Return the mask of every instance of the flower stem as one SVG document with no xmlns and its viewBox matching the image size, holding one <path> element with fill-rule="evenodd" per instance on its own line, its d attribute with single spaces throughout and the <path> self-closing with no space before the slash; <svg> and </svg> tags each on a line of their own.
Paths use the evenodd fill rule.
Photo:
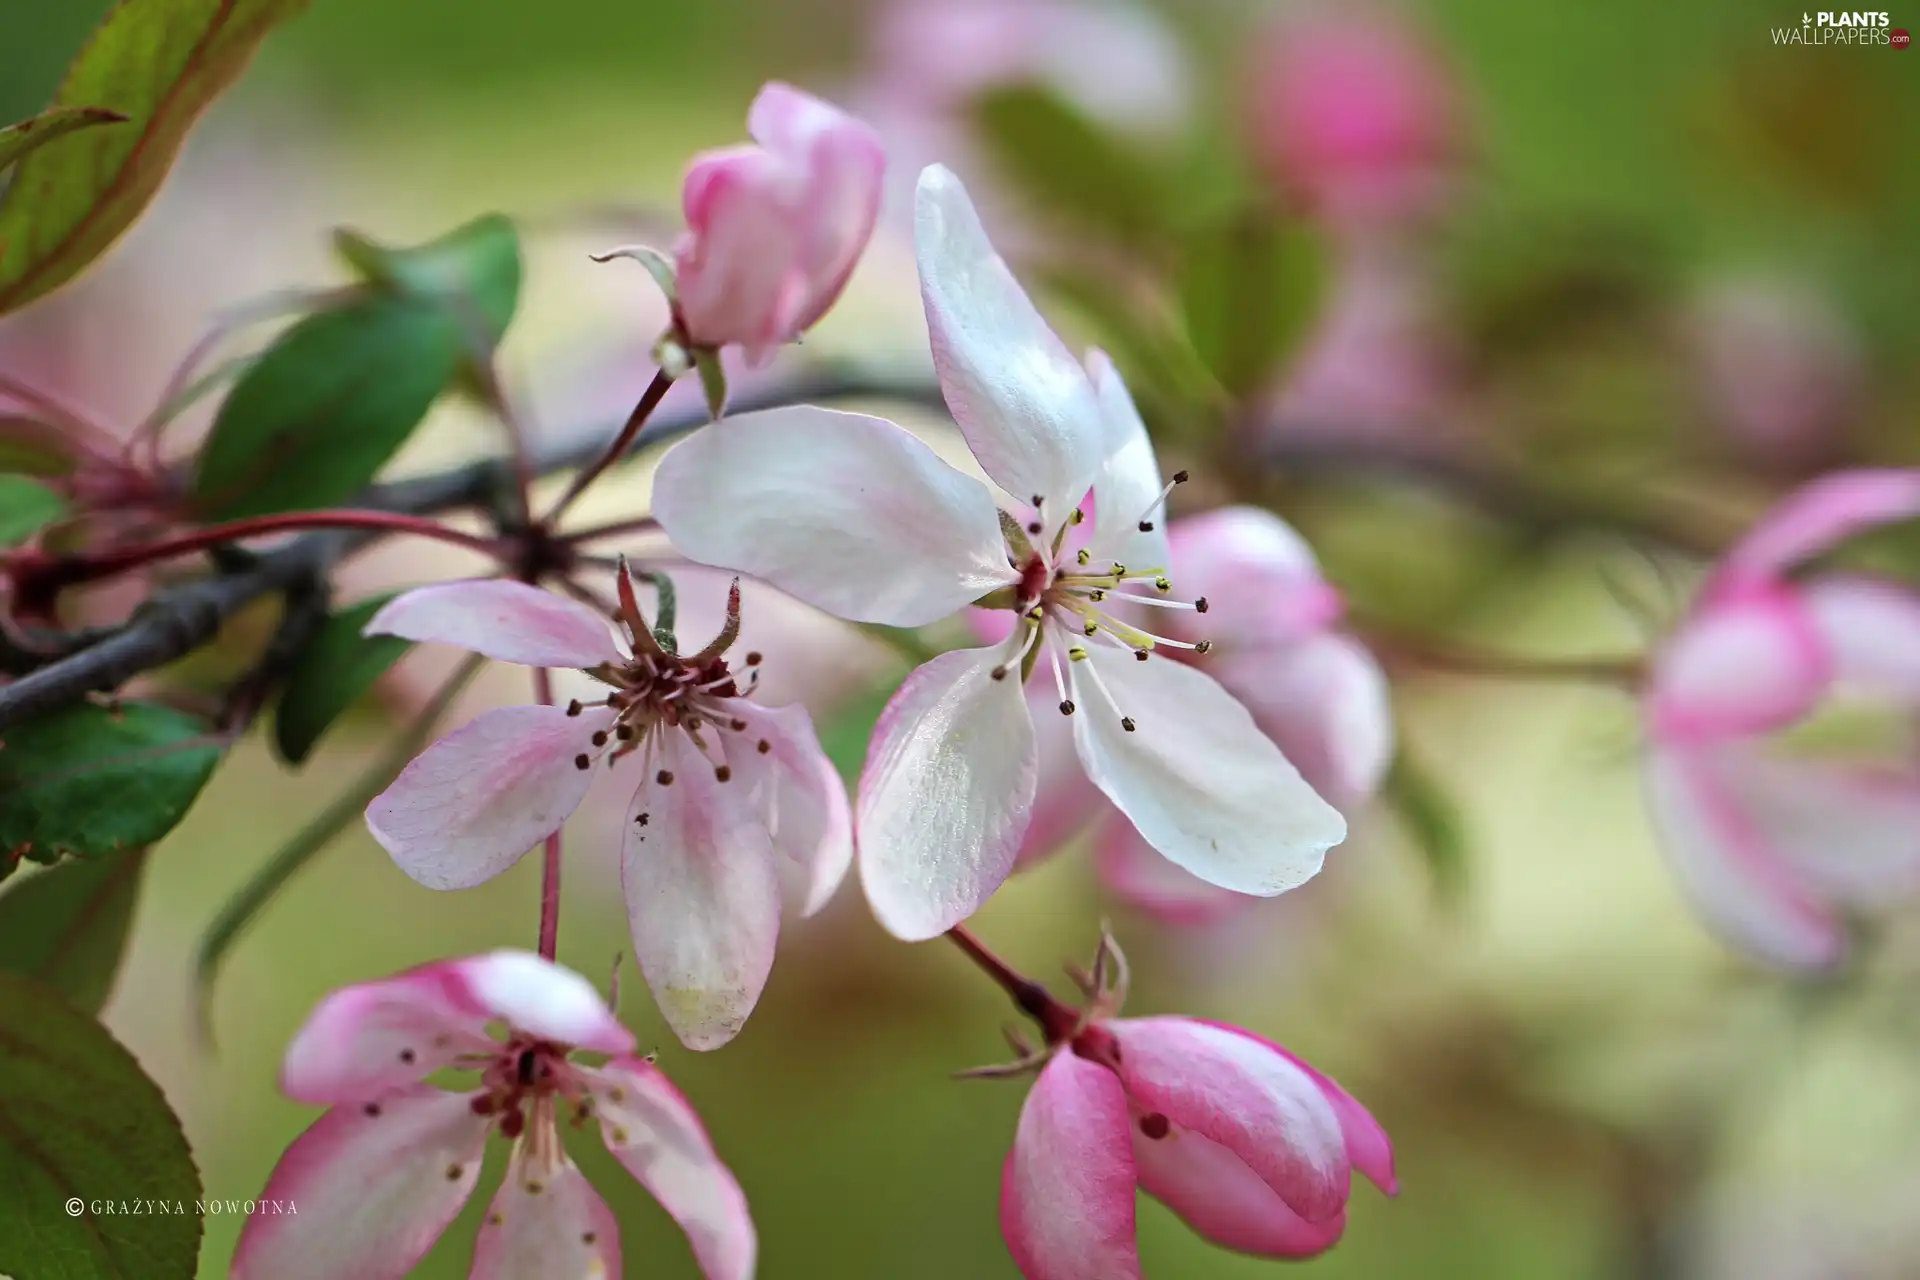
<svg viewBox="0 0 1920 1280">
<path fill-rule="evenodd" d="M 574 545 L 630 533 L 642 533 L 659 531 L 658 522 L 652 516 L 642 516 L 591 527 L 562 535 L 559 541 Z"/>
<path fill-rule="evenodd" d="M 597 459 L 580 472 L 549 512 L 542 523 L 550 529 L 579 495 L 604 472 L 624 455 L 672 384 L 673 378 L 663 370 L 658 370 L 621 429 L 609 446 Z"/>
<path fill-rule="evenodd" d="M 543 866 L 538 951 L 542 957 L 552 961 L 556 957 L 561 885 L 562 832 L 558 828 L 545 839 Z M 533 675 L 537 701 L 543 705 L 552 705 L 554 701 L 551 673 L 547 668 L 534 668 Z"/>
<path fill-rule="evenodd" d="M 955 925 L 944 935 L 1009 995 L 1020 1011 L 1039 1023 L 1051 1041 L 1063 1038 L 1079 1021 L 1079 1014 L 1053 997 L 1043 985 L 1019 973 L 990 950 L 963 925 Z"/>
</svg>

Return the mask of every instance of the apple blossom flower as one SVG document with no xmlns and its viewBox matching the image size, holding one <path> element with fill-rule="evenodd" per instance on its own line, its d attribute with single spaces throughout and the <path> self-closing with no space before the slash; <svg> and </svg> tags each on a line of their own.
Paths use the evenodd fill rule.
<svg viewBox="0 0 1920 1280">
<path fill-rule="evenodd" d="M 872 234 L 881 201 L 886 154 L 871 127 L 828 103 L 780 82 L 768 82 L 751 105 L 747 125 L 755 143 L 704 152 L 694 158 L 685 175 L 681 197 L 687 229 L 675 247 L 671 273 L 675 339 L 694 353 L 740 344 L 751 366 L 763 365 L 777 348 L 811 328 L 837 300 Z M 661 276 L 668 268 L 649 250 L 629 248 L 605 256 L 636 256 Z"/>
<path fill-rule="evenodd" d="M 1222 686 L 1249 709 L 1259 730 L 1270 737 L 1318 794 L 1348 816 L 1379 787 L 1393 752 L 1393 727 L 1386 675 L 1364 645 L 1336 628 L 1345 602 L 1321 574 L 1310 547 L 1288 523 L 1260 507 L 1234 506 L 1175 521 L 1168 528 L 1173 575 L 1214 603 L 1206 618 L 1213 643 L 1208 664 Z M 1252 899 L 1211 885 L 1161 857 L 1100 793 L 1067 768 L 1046 776 L 1020 858 L 1021 866 L 1048 855 L 1077 830 L 1092 822 L 1095 865 L 1105 886 L 1131 904 L 1173 923 L 1204 923 Z M 1070 747 L 1044 739 L 1066 737 L 1056 717 L 1036 716 L 1042 760 L 1057 754 L 1063 761 Z M 1175 612 L 1165 626 L 1176 637 L 1197 639 L 1190 615 Z"/>
<path fill-rule="evenodd" d="M 1366 1109 L 1335 1082 L 1276 1044 L 1234 1026 L 1174 1016 L 1123 1018 L 1113 1016 L 1125 999 L 1125 963 L 1110 938 L 1104 938 L 1092 974 L 1075 973 L 1090 1006 L 1077 1013 L 1038 990 L 1035 1012 L 1046 1030 L 1048 1045 L 1015 1064 L 968 1073 L 1005 1077 L 1038 1068 L 1003 1171 L 1000 1224 L 1010 1252 L 1026 1280 L 1141 1280 L 1135 1225 L 1136 1187 L 1159 1199 L 1208 1241 L 1242 1252 L 1272 1258 L 1310 1258 L 1336 1245 L 1345 1230 L 1352 1171 L 1357 1169 L 1391 1197 L 1399 1191 L 1390 1139 Z"/>
<path fill-rule="evenodd" d="M 520 583 L 464 580 L 419 588 L 390 601 L 368 624 L 367 632 L 457 645 L 505 662 L 581 669 L 611 690 L 599 702 L 492 709 L 429 747 L 367 808 L 367 825 L 404 872 L 430 889 L 466 889 L 501 873 L 563 824 L 587 794 L 597 762 L 637 757 L 642 777 L 629 805 L 621 868 L 636 958 L 669 1025 L 689 1048 L 712 1049 L 732 1039 L 756 1003 L 772 964 L 780 924 L 782 861 L 798 870 L 806 915 L 825 905 L 852 862 L 846 793 L 802 706 L 767 708 L 750 701 L 726 656 L 739 627 L 737 584 L 730 598 L 728 625 L 708 648 L 683 656 L 662 642 L 642 617 L 624 565 L 618 579 L 624 644 L 616 641 L 605 617 L 587 606 Z"/>
<path fill-rule="evenodd" d="M 1330 9 L 1306 15 L 1286 14 L 1275 20 L 1257 44 L 1249 87 L 1246 122 L 1256 159 L 1285 191 L 1304 199 L 1313 209 L 1336 220 L 1396 218 L 1425 211 L 1443 190 L 1459 148 L 1460 109 L 1455 88 L 1436 56 L 1415 33 L 1386 16 Z"/>
<path fill-rule="evenodd" d="M 746 1200 L 691 1107 L 653 1063 L 635 1055 L 633 1037 L 582 976 L 526 951 L 494 951 L 344 988 L 322 1000 L 287 1050 L 280 1086 L 294 1100 L 328 1108 L 282 1155 L 260 1198 L 296 1204 L 300 1212 L 249 1217 L 233 1256 L 233 1280 L 400 1280 L 434 1244 L 473 1194 L 488 1133 L 512 1140 L 513 1152 L 474 1249 L 472 1280 L 609 1280 L 620 1275 L 620 1236 L 612 1213 L 560 1144 L 560 1118 L 575 1128 L 596 1120 L 608 1150 L 679 1223 L 707 1280 L 749 1280 L 758 1246 Z M 425 1083 L 427 1076 L 446 1070 L 479 1072 L 477 1087 L 458 1092 Z M 574 1061 L 574 1051 L 609 1055 L 603 1067 Z M 496 1021 L 507 1026 L 503 1040 L 488 1033 Z"/>
<path fill-rule="evenodd" d="M 1911 713 L 1920 700 L 1920 594 L 1885 581 L 1836 572 L 1795 579 L 1788 573 L 1854 532 L 1920 514 L 1920 470 L 1864 470 L 1826 476 L 1791 495 L 1729 552 L 1707 581 L 1692 612 L 1656 655 L 1643 708 L 1650 743 L 1643 768 L 1651 816 L 1675 873 L 1700 914 L 1728 941 L 1773 964 L 1806 968 L 1833 963 L 1846 948 L 1842 913 L 1920 889 L 1920 764 L 1909 757 L 1895 764 L 1787 753 L 1779 737 L 1833 701 L 1850 698 Z"/>
<path fill-rule="evenodd" d="M 674 545 L 691 560 L 753 574 L 809 603 L 849 620 L 910 628 L 933 622 L 985 597 L 1014 609 L 1021 623 L 1003 644 L 942 654 L 911 673 L 878 721 L 861 779 L 855 820 L 862 881 L 880 923 L 905 940 L 932 937 L 973 913 L 1010 873 L 1031 815 L 1037 772 L 1036 730 L 1021 686 L 1044 657 L 1086 773 L 1161 853 L 1214 885 L 1271 897 L 1312 877 L 1346 826 L 1219 683 L 1187 664 L 1147 660 L 1164 647 L 1204 653 L 1209 645 L 1155 633 L 1124 620 L 1121 604 L 1206 609 L 1169 599 L 1166 534 L 1157 521 L 1166 495 L 1147 434 L 1115 369 L 1096 351 L 1083 369 L 1046 324 L 987 240 L 961 183 L 936 165 L 922 174 L 917 225 L 922 287 L 941 387 L 976 460 L 1013 501 L 1004 510 L 985 486 L 944 463 L 928 446 L 886 420 L 804 406 L 741 416 L 676 444 L 656 471 L 654 513 Z M 1091 533 L 1076 552 L 1064 544 L 1090 491 L 1097 507 Z"/>
</svg>

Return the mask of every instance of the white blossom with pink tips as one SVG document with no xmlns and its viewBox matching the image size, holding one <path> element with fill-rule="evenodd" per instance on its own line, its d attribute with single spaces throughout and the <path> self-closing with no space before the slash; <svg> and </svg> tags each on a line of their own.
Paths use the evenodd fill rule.
<svg viewBox="0 0 1920 1280">
<path fill-rule="evenodd" d="M 743 346 L 750 365 L 762 365 L 778 346 L 795 340 L 822 317 L 840 295 L 871 236 L 880 208 L 886 154 L 872 128 L 828 103 L 780 82 L 765 85 L 749 110 L 748 125 L 754 144 L 704 152 L 694 158 L 684 178 L 682 200 L 687 229 L 674 251 L 678 325 L 694 347 Z"/>
<path fill-rule="evenodd" d="M 231 1267 L 234 1280 L 400 1280 L 426 1254 L 469 1200 L 480 1177 L 485 1140 L 495 1130 L 514 1143 L 506 1175 L 479 1230 L 471 1280 L 614 1280 L 624 1274 L 614 1215 L 565 1152 L 559 1125 L 596 1123 L 609 1151 L 680 1223 L 706 1280 L 748 1280 L 755 1271 L 757 1239 L 744 1196 L 689 1104 L 648 1060 L 634 1055 L 634 1039 L 584 978 L 534 954 L 505 950 L 437 964 L 334 992 L 317 1007 L 289 1047 L 282 1073 L 283 1090 L 298 1101 L 330 1108 L 283 1153 L 260 1199 L 297 1204 L 298 1213 L 252 1215 L 243 1229 Z M 428 1075 L 447 1070 L 479 1073 L 476 1087 L 456 1092 L 422 1083 Z M 609 1057 L 601 1067 L 574 1061 L 576 1050 Z"/>
<path fill-rule="evenodd" d="M 804 914 L 824 907 L 852 862 L 847 795 L 802 706 L 767 708 L 751 700 L 751 681 L 726 658 L 738 626 L 738 585 L 730 597 L 728 626 L 706 649 L 685 655 L 665 649 L 641 613 L 624 567 L 618 578 L 621 635 L 617 640 L 607 618 L 586 605 L 513 581 L 462 581 L 420 588 L 394 599 L 370 621 L 366 632 L 458 645 L 502 661 L 537 667 L 582 669 L 608 689 L 598 702 L 490 710 L 425 750 L 367 810 L 368 826 L 404 872 L 430 889 L 467 889 L 499 874 L 563 824 L 589 791 L 598 763 L 632 759 L 640 774 L 625 823 L 622 880 L 637 961 L 671 1027 L 687 1047 L 710 1050 L 733 1038 L 757 1002 L 771 968 L 780 927 L 782 879 L 796 880 Z"/>
<path fill-rule="evenodd" d="M 1240 1252 L 1268 1258 L 1307 1258 L 1331 1249 L 1344 1234 L 1352 1171 L 1358 1170 L 1391 1196 L 1398 1190 L 1390 1139 L 1364 1108 L 1334 1082 L 1278 1046 L 1235 1027 L 1178 1017 L 1099 1020 L 1052 1053 L 1026 1100 L 1002 1179 L 1001 1225 L 1010 1252 L 1026 1280 L 1140 1280 L 1143 1274 L 1136 1240 L 1136 1187 L 1159 1199 L 1206 1240 Z"/>
<path fill-rule="evenodd" d="M 861 778 L 854 822 L 862 882 L 880 923 L 905 940 L 930 938 L 972 914 L 1010 874 L 1031 818 L 1038 771 L 1037 736 L 1022 684 L 1044 664 L 1073 727 L 1079 765 L 1157 851 L 1211 884 L 1268 897 L 1304 883 L 1346 833 L 1344 819 L 1309 786 L 1238 701 L 1197 668 L 1150 657 L 1164 648 L 1204 652 L 1207 644 L 1156 633 L 1123 619 L 1121 601 L 1193 610 L 1171 598 L 1161 508 L 1167 494 L 1147 434 L 1115 369 L 1098 351 L 1082 367 L 1043 320 L 987 239 L 960 181 L 937 165 L 921 175 L 916 222 L 922 291 L 942 390 L 975 459 L 1011 501 L 1001 507 L 990 490 L 892 422 L 805 406 L 742 416 L 677 444 L 656 472 L 654 512 L 671 540 L 690 560 L 748 572 L 841 618 L 908 628 L 931 623 L 987 596 L 1022 619 L 1004 644 L 941 654 L 911 673 L 878 722 Z M 1064 542 L 1090 492 L 1097 512 L 1086 543 L 1070 553 Z"/>
<path fill-rule="evenodd" d="M 1650 809 L 1668 859 L 1696 908 L 1727 940 L 1767 962 L 1806 969 L 1835 963 L 1846 951 L 1845 915 L 1920 892 L 1920 763 L 1909 740 L 1897 762 L 1811 756 L 1780 741 L 1781 732 L 1802 724 L 1837 700 L 1896 710 L 1909 720 L 1920 703 L 1920 593 L 1886 581 L 1842 572 L 1790 577 L 1795 569 L 1863 529 L 1920 515 L 1920 470 L 1870 470 L 1834 474 L 1792 494 L 1729 552 L 1707 581 L 1690 615 L 1657 654 L 1643 708 L 1649 740 L 1644 773 Z"/>
</svg>

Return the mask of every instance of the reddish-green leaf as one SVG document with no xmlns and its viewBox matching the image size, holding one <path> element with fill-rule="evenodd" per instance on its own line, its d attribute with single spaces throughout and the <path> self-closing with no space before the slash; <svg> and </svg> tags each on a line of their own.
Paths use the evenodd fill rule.
<svg viewBox="0 0 1920 1280">
<path fill-rule="evenodd" d="M 126 117 L 117 112 L 97 107 L 62 106 L 52 108 L 32 118 L 0 129 L 0 170 L 15 163 L 37 148 L 75 131 L 97 125 L 125 122 Z"/>
</svg>

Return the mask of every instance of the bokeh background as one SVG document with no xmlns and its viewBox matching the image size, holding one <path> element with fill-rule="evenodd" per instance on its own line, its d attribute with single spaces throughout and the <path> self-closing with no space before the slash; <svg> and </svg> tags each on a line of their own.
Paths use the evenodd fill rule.
<svg viewBox="0 0 1920 1280">
<path fill-rule="evenodd" d="M 1841 461 L 1920 461 L 1912 354 L 1920 334 L 1920 53 L 1775 45 L 1801 10 L 1763 1 L 1442 1 L 1364 15 L 1410 33 L 1437 75 L 1437 185 L 1384 230 L 1370 210 L 1320 210 L 1332 279 L 1296 355 L 1244 404 L 1261 425 L 1240 442 L 1259 491 L 1315 540 L 1335 584 L 1397 632 L 1535 656 L 1637 653 L 1678 615 L 1702 558 L 1794 480 Z M 1017 965 L 1049 977 L 1111 916 L 1137 975 L 1132 1010 L 1223 1017 L 1279 1039 L 1342 1080 L 1395 1136 L 1404 1190 L 1396 1202 L 1357 1190 L 1347 1241 L 1303 1270 L 1317 1277 L 1868 1279 L 1920 1276 L 1920 1035 L 1910 981 L 1920 954 L 1896 920 L 1848 971 L 1816 983 L 1785 981 L 1730 954 L 1692 919 L 1661 861 L 1637 799 L 1635 708 L 1618 690 L 1432 672 L 1411 654 L 1389 657 L 1402 739 L 1438 800 L 1421 823 L 1379 805 L 1312 886 L 1204 932 L 1150 923 L 1103 898 L 1079 849 L 1011 882 L 973 925 Z M 1264 190 L 1245 120 L 1247 79 L 1273 23 L 1308 12 L 1289 4 L 1178 0 L 1037 22 L 1038 4 L 950 1 L 992 38 L 947 39 L 900 6 L 827 0 L 316 0 L 210 114 L 146 218 L 86 280 L 0 325 L 0 363 L 117 421 L 136 421 L 214 312 L 284 287 L 338 281 L 326 234 L 341 223 L 407 243 L 494 208 L 522 222 L 530 280 L 504 368 L 542 431 L 615 422 L 646 380 L 661 309 L 640 273 L 590 264 L 585 249 L 674 234 L 677 174 L 693 150 L 735 141 L 758 83 L 785 78 L 868 114 L 892 139 L 903 190 L 921 161 L 946 158 L 982 193 L 993 228 L 1038 281 L 1085 249 L 1081 227 L 1035 204 L 974 130 L 978 92 L 1035 80 L 1143 155 L 1179 156 L 1187 195 L 1236 201 Z M 699 1056 L 672 1041 L 628 962 L 624 1013 L 701 1111 L 753 1201 L 767 1276 L 978 1280 L 1015 1275 L 997 1233 L 998 1176 L 1023 1087 L 947 1078 L 1000 1055 L 1005 1001 L 948 949 L 884 938 L 849 884 L 832 910 L 790 930 L 760 1009 L 733 1045 Z M 420 653 L 296 775 L 247 745 L 153 858 L 109 1020 L 181 1110 L 211 1197 L 248 1197 L 311 1114 L 275 1092 L 279 1052 L 323 992 L 431 958 L 534 941 L 538 859 L 476 891 L 443 897 L 408 882 L 361 831 L 349 831 L 275 902 L 240 944 L 217 989 L 214 1047 L 193 1036 L 191 954 L 226 895 L 366 760 L 446 657 Z M 902 670 L 885 651 L 764 598 L 749 620 L 778 689 L 806 699 L 857 761 L 860 706 Z M 925 371 L 924 330 L 901 218 L 892 217 L 830 320 L 772 372 L 826 357 Z M 95 0 L 0 0 L 0 119 L 36 111 L 105 5 Z M 572 826 L 560 957 L 600 982 L 625 942 L 610 813 L 587 811 Z M 629 1275 L 695 1275 L 672 1223 L 587 1143 L 577 1153 L 620 1211 Z M 1142 1253 L 1154 1277 L 1254 1277 L 1276 1266 L 1211 1250 L 1143 1199 Z M 399 466 L 416 470 L 499 447 L 491 425 L 454 407 L 440 412 Z M 457 559 L 384 550 L 353 571 L 349 590 L 457 573 Z M 1179 373 L 1126 365 L 1158 429 L 1180 438 Z M 480 1198 L 417 1274 L 463 1276 Z M 1042 304 L 1083 339 L 1125 322 L 1081 297 Z M 515 673 L 489 673 L 455 714 L 526 697 Z M 239 1220 L 209 1218 L 202 1272 L 223 1276 Z M 595 497 L 605 516 L 642 509 L 644 467 Z M 880 406 L 938 434 L 925 408 Z"/>
</svg>

